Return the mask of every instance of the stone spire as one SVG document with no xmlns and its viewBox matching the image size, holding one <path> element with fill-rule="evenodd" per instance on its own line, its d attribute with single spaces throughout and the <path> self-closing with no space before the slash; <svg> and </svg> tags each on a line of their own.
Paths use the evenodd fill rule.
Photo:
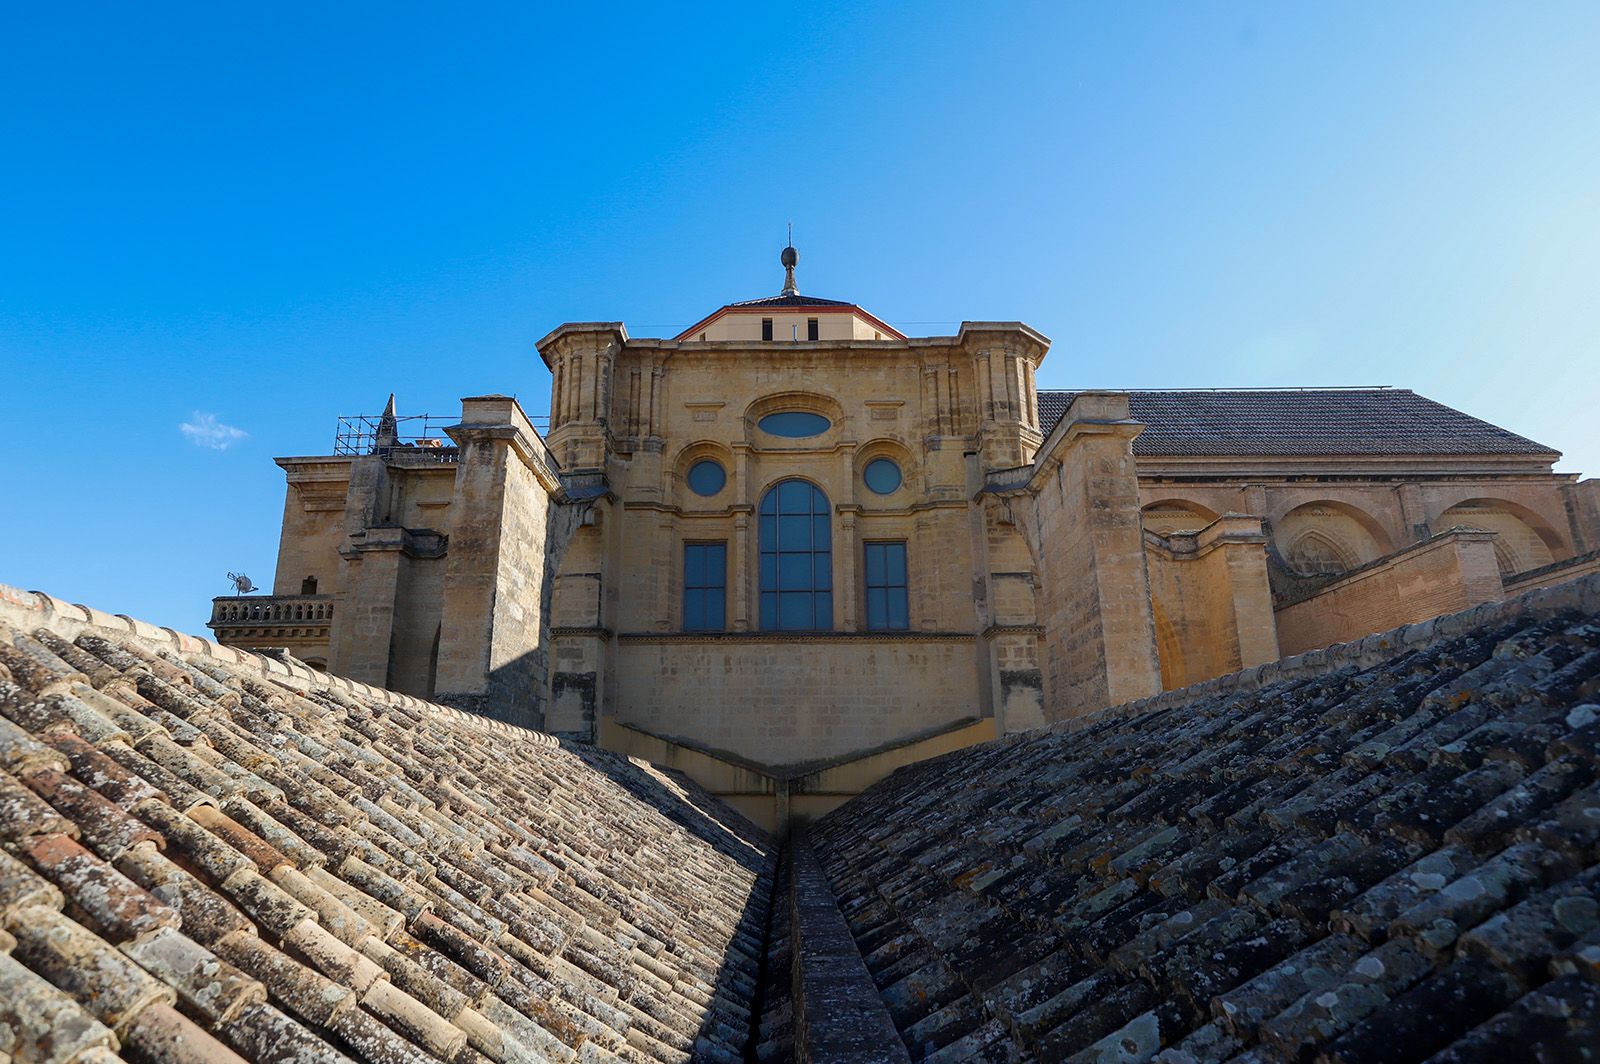
<svg viewBox="0 0 1600 1064">
<path fill-rule="evenodd" d="M 375 448 L 392 447 L 398 445 L 398 420 L 396 406 L 395 394 L 391 392 L 377 428 L 375 443 Z"/>
</svg>

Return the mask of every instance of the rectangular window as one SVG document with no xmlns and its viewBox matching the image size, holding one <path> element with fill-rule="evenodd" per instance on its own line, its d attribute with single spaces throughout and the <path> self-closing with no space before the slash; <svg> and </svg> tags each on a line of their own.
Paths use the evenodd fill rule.
<svg viewBox="0 0 1600 1064">
<path fill-rule="evenodd" d="M 767 341 L 773 340 L 773 319 L 765 317 L 762 321 L 762 340 Z"/>
<path fill-rule="evenodd" d="M 726 571 L 726 542 L 704 543 L 686 543 L 684 549 L 684 593 L 683 628 L 687 631 L 720 631 L 725 629 Z"/>
<path fill-rule="evenodd" d="M 905 630 L 909 628 L 906 551 L 905 541 L 887 541 L 865 543 L 865 570 L 866 618 L 868 630 Z"/>
<path fill-rule="evenodd" d="M 816 342 L 819 338 L 819 320 L 816 318 L 810 318 L 807 325 L 808 331 L 808 340 Z"/>
</svg>

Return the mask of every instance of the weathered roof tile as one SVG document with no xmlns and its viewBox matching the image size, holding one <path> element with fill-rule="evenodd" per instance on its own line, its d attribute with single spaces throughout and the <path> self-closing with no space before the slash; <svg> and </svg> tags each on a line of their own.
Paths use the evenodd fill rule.
<svg viewBox="0 0 1600 1064">
<path fill-rule="evenodd" d="M 436 1061 L 743 1059 L 762 944 L 746 924 L 764 905 L 771 860 L 761 833 L 721 810 L 716 825 L 694 819 L 711 801 L 679 781 L 595 750 L 572 754 L 535 736 L 451 711 L 322 688 L 291 691 L 242 666 L 145 647 L 135 634 L 38 629 L 29 637 L 0 624 L 0 832 L 21 861 L 0 850 L 0 921 L 28 919 L 9 973 L 22 981 L 11 1003 L 68 1034 L 61 1057 L 107 1055 L 118 1042 L 93 1016 L 98 1011 L 138 1053 L 225 1062 L 250 1059 Z M 684 799 L 668 811 L 640 800 L 666 787 Z M 175 996 L 206 1031 L 168 1006 Z M 14 1037 L 33 1030 L 18 1016 Z"/>
<path fill-rule="evenodd" d="M 1204 455 L 1530 454 L 1555 456 L 1554 450 L 1403 388 L 1223 389 L 1129 391 L 1130 415 L 1147 426 L 1134 443 L 1135 454 L 1143 456 Z M 1076 392 L 1040 390 L 1037 394 L 1041 427 L 1048 433 L 1064 415 Z"/>
<path fill-rule="evenodd" d="M 1553 1057 L 1594 1032 L 1592 976 L 1600 967 L 1600 792 L 1593 784 L 1600 712 L 1584 703 L 1600 682 L 1591 618 L 1560 612 L 1520 614 L 1511 606 L 1431 626 L 1427 643 L 1357 667 L 1330 652 L 1323 673 L 1261 673 L 1252 684 L 1207 684 L 1188 700 L 1164 695 L 1158 713 L 1113 710 L 1073 728 L 1018 735 L 907 767 L 823 819 L 809 834 L 869 970 L 913 1058 L 1217 1061 L 1341 1060 L 1500 1059 L 1518 1035 L 1535 1038 Z"/>
</svg>

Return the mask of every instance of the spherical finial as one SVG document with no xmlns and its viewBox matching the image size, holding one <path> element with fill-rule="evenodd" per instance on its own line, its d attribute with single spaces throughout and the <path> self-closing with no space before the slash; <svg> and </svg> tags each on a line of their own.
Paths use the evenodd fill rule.
<svg viewBox="0 0 1600 1064">
<path fill-rule="evenodd" d="M 784 248 L 780 256 L 780 263 L 786 268 L 792 268 L 798 265 L 798 251 L 791 245 Z"/>
</svg>

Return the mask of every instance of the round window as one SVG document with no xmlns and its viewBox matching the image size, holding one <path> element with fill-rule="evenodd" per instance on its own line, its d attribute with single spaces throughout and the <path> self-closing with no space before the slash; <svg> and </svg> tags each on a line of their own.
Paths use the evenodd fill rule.
<svg viewBox="0 0 1600 1064">
<path fill-rule="evenodd" d="M 693 464 L 687 473 L 687 481 L 691 490 L 701 496 L 713 496 L 722 490 L 726 482 L 726 473 L 719 463 L 710 459 L 703 459 Z"/>
<path fill-rule="evenodd" d="M 791 438 L 804 438 L 819 435 L 831 428 L 831 423 L 827 417 L 813 412 L 805 411 L 781 411 L 766 415 L 759 420 L 758 426 L 762 431 L 772 435 Z"/>
<path fill-rule="evenodd" d="M 876 458 L 869 462 L 864 469 L 863 476 L 866 484 L 873 492 L 883 495 L 891 494 L 901 486 L 903 477 L 899 465 L 889 458 Z"/>
</svg>

